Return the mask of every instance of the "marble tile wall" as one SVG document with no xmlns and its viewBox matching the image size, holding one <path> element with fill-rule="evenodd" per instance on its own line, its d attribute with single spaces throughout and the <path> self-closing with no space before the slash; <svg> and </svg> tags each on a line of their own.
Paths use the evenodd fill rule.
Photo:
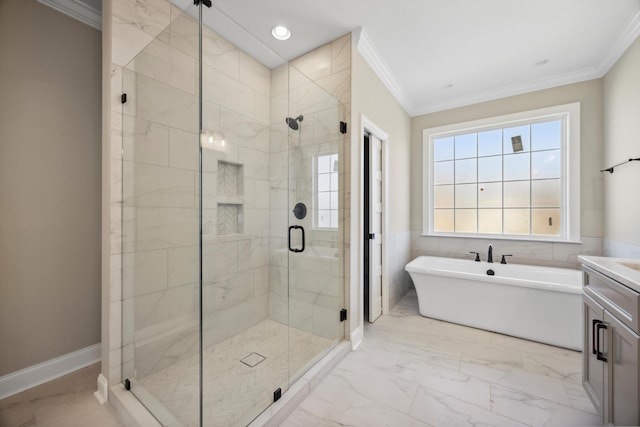
<svg viewBox="0 0 640 427">
<path fill-rule="evenodd" d="M 471 257 L 470 251 L 480 252 L 481 260 L 486 261 L 489 243 L 493 245 L 493 252 L 494 262 L 500 262 L 500 254 L 513 254 L 508 260 L 514 263 L 580 269 L 578 255 L 587 255 L 600 256 L 602 252 L 602 238 L 582 237 L 582 244 L 545 242 L 527 242 L 504 240 L 474 239 L 439 237 L 423 237 L 419 231 L 412 231 L 411 236 L 411 259 L 421 255 L 441 256 L 455 258 L 467 258 Z"/>
<path fill-rule="evenodd" d="M 389 307 L 392 308 L 413 286 L 410 278 L 408 274 L 404 269 L 405 265 L 411 260 L 411 254 L 410 250 L 411 236 L 410 232 L 402 233 L 389 233 L 386 237 L 386 241 L 388 245 L 387 253 L 389 257 L 388 262 L 389 298 Z"/>
</svg>

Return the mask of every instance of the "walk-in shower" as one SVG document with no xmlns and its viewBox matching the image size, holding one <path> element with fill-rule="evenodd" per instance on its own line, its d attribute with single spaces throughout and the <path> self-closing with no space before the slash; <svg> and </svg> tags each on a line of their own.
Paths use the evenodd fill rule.
<svg viewBox="0 0 640 427">
<path fill-rule="evenodd" d="M 222 35 L 234 22 L 216 8 L 191 5 L 184 10 L 167 3 L 171 15 L 166 26 L 122 70 L 122 85 L 128 99 L 122 106 L 122 334 L 122 378 L 134 394 L 164 426 L 245 426 L 288 390 L 289 386 L 345 337 L 340 313 L 344 306 L 344 138 L 338 123 L 345 120 L 345 106 L 288 61 L 268 67 L 245 52 L 250 43 L 267 50 L 257 39 L 235 24 L 234 33 L 244 32 L 242 50 Z M 295 214 L 295 204 L 305 205 L 305 215 Z M 296 132 L 304 118 L 305 132 Z"/>
</svg>

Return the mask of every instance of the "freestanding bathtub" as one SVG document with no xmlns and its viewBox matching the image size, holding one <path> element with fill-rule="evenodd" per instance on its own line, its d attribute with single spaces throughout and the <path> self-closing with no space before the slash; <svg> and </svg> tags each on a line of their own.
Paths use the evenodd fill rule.
<svg viewBox="0 0 640 427">
<path fill-rule="evenodd" d="M 424 316 L 501 333 L 557 346 L 578 350 L 582 349 L 582 334 L 581 271 L 569 269 L 512 264 L 489 263 L 458 259 L 422 256 L 411 261 L 405 268 L 410 275 L 416 288 L 420 314 Z"/>
</svg>

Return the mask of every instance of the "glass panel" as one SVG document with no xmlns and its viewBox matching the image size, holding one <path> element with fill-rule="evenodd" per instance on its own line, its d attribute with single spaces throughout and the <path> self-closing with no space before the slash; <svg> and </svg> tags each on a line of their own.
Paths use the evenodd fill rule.
<svg viewBox="0 0 640 427">
<path fill-rule="evenodd" d="M 560 235 L 561 227 L 561 213 L 560 209 L 532 209 L 532 233 L 538 235 Z"/>
<path fill-rule="evenodd" d="M 502 156 L 494 156 L 490 157 L 484 157 L 478 159 L 478 182 L 502 181 Z"/>
<path fill-rule="evenodd" d="M 561 201 L 562 196 L 561 181 L 559 178 L 550 180 L 532 181 L 532 206 L 537 207 L 560 207 L 562 202 Z"/>
<path fill-rule="evenodd" d="M 450 185 L 445 186 L 438 186 L 434 187 L 434 208 L 454 208 L 454 186 Z"/>
<path fill-rule="evenodd" d="M 515 182 L 506 182 L 503 184 L 504 192 L 504 207 L 530 207 L 530 181 L 517 181 Z"/>
<path fill-rule="evenodd" d="M 503 146 L 504 154 L 515 153 L 522 151 L 526 152 L 530 151 L 530 125 L 523 125 L 509 128 L 504 128 L 503 133 Z"/>
<path fill-rule="evenodd" d="M 530 179 L 530 153 L 522 153 L 520 154 L 504 155 L 504 181 Z"/>
<path fill-rule="evenodd" d="M 459 135 L 455 137 L 455 159 L 461 159 L 475 157 L 477 156 L 477 147 L 476 140 L 477 136 L 474 132 L 473 134 Z"/>
<path fill-rule="evenodd" d="M 333 191 L 329 194 L 331 194 L 331 198 L 330 203 L 331 209 L 333 209 L 335 210 L 339 208 L 339 192 L 337 188 L 336 187 L 336 191 Z"/>
<path fill-rule="evenodd" d="M 344 150 L 347 146 L 347 135 L 340 134 L 338 123 L 346 120 L 344 106 L 315 81 L 294 66 L 288 65 L 288 78 L 289 92 L 287 110 L 287 117 L 304 117 L 298 123 L 298 130 L 286 126 L 284 117 L 271 115 L 272 131 L 283 132 L 288 141 L 288 207 L 280 212 L 286 215 L 287 221 L 278 232 L 287 233 L 287 226 L 303 227 L 305 234 L 304 250 L 300 252 L 287 251 L 288 265 L 288 301 L 286 305 L 275 304 L 272 300 L 267 311 L 270 320 L 288 325 L 288 344 L 281 349 L 288 350 L 288 384 L 298 379 L 344 337 L 344 323 L 340 323 L 340 311 L 344 306 L 344 241 L 343 206 L 347 206 L 345 190 Z M 306 217 L 299 219 L 292 212 L 296 203 L 303 203 L 311 208 L 316 191 L 329 191 L 329 209 L 317 211 L 317 228 L 312 208 Z M 319 172 L 316 190 L 314 174 L 314 158 L 330 156 L 327 180 Z M 295 228 L 291 230 L 291 243 L 293 248 L 302 248 L 302 230 Z M 272 398 L 280 380 L 274 371 L 270 392 L 265 392 L 265 396 Z M 300 61 L 301 66 L 307 66 L 305 61 Z"/>
<path fill-rule="evenodd" d="M 454 209 L 434 209 L 434 231 L 441 232 L 454 232 Z"/>
<path fill-rule="evenodd" d="M 198 425 L 200 412 L 198 347 L 199 337 L 199 190 L 198 186 L 199 122 L 198 51 L 180 43 L 182 35 L 198 35 L 197 7 L 191 6 L 184 12 L 172 6 L 171 23 L 149 42 L 123 70 L 123 93 L 132 94 L 131 101 L 122 105 L 123 170 L 122 273 L 122 379 L 130 380 L 132 393 L 166 426 L 176 422 L 186 425 Z M 180 382 L 167 387 L 166 378 L 181 378 Z M 209 217 L 216 214 L 208 205 L 203 213 Z M 178 403 L 177 395 L 184 401 Z M 140 24 L 145 25 L 142 15 Z M 208 175 L 206 179 L 217 179 Z"/>
<path fill-rule="evenodd" d="M 468 159 L 466 160 L 455 160 L 455 184 L 462 183 L 476 182 L 477 178 L 477 174 L 476 169 L 477 159 Z"/>
<path fill-rule="evenodd" d="M 460 232 L 477 233 L 477 209 L 455 209 L 455 231 Z"/>
<path fill-rule="evenodd" d="M 434 161 L 452 160 L 454 157 L 454 137 L 448 137 L 446 138 L 438 138 L 434 139 L 433 145 L 434 155 Z"/>
<path fill-rule="evenodd" d="M 444 162 L 438 162 L 434 164 L 434 185 L 451 184 L 454 182 L 454 172 L 453 161 L 448 161 Z"/>
<path fill-rule="evenodd" d="M 320 174 L 324 174 L 329 173 L 332 171 L 331 164 L 331 155 L 325 155 L 323 156 L 318 156 L 318 173 Z"/>
<path fill-rule="evenodd" d="M 203 207 L 202 230 L 203 249 L 202 266 L 202 426 L 247 425 L 273 402 L 273 391 L 279 387 L 286 393 L 289 367 L 288 282 L 287 214 L 294 208 L 288 204 L 287 129 L 286 119 L 288 88 L 281 80 L 287 78 L 287 70 L 272 69 L 251 57 L 229 39 L 229 28 L 236 30 L 244 42 L 257 45 L 261 44 L 214 6 L 202 10 L 205 23 L 215 22 L 215 27 L 202 26 L 202 169 Z M 304 166 L 310 170 L 325 172 L 321 181 L 326 192 L 322 202 L 330 209 L 330 190 L 331 156 L 326 156 L 316 164 L 310 161 Z M 309 191 L 309 198 L 304 201 L 309 210 L 321 200 Z M 181 405 L 185 401 L 177 395 L 175 401 Z M 310 172 L 307 180 L 315 183 Z M 197 45 L 197 37 L 188 41 Z M 216 138 L 225 141 L 216 144 Z M 330 215 L 326 217 L 330 227 Z"/>
<path fill-rule="evenodd" d="M 478 213 L 478 232 L 481 233 L 502 234 L 502 209 L 480 209 Z"/>
<path fill-rule="evenodd" d="M 554 121 L 544 122 L 531 125 L 532 142 L 532 151 L 536 150 L 557 149 L 561 148 L 562 134 L 561 136 L 562 126 L 562 120 L 556 120 Z"/>
<path fill-rule="evenodd" d="M 319 192 L 318 195 L 318 209 L 322 210 L 326 210 L 331 209 L 330 192 Z"/>
<path fill-rule="evenodd" d="M 560 150 L 552 150 L 548 151 L 536 152 L 532 153 L 532 179 L 555 178 L 560 178 L 561 174 L 561 155 Z"/>
<path fill-rule="evenodd" d="M 329 174 L 322 174 L 317 176 L 318 182 L 318 191 L 321 192 L 330 191 L 331 189 L 331 178 Z"/>
<path fill-rule="evenodd" d="M 529 209 L 504 209 L 504 234 L 530 234 L 530 213 Z"/>
<path fill-rule="evenodd" d="M 502 188 L 503 184 L 500 182 L 496 183 L 486 183 L 478 185 L 478 207 L 483 208 L 502 207 Z"/>
<path fill-rule="evenodd" d="M 463 185 L 455 185 L 455 208 L 477 208 L 477 184 L 465 184 Z"/>
<path fill-rule="evenodd" d="M 502 154 L 502 129 L 498 129 L 494 130 L 488 131 L 478 133 L 478 156 L 486 156 L 497 155 Z"/>
</svg>

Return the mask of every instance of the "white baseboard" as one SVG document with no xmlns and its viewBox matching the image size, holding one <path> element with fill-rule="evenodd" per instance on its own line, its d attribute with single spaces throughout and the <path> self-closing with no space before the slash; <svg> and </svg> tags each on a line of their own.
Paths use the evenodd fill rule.
<svg viewBox="0 0 640 427">
<path fill-rule="evenodd" d="M 97 389 L 94 395 L 100 404 L 105 404 L 108 400 L 109 393 L 108 392 L 108 381 L 106 377 L 100 372 L 97 379 Z"/>
<path fill-rule="evenodd" d="M 76 351 L 47 361 L 0 377 L 0 399 L 3 399 L 28 389 L 88 366 L 101 360 L 101 344 L 96 344 Z"/>
<path fill-rule="evenodd" d="M 355 351 L 359 347 L 362 342 L 363 338 L 363 330 L 361 326 L 358 326 L 357 328 L 352 331 L 350 337 L 351 347 L 352 351 Z"/>
</svg>

